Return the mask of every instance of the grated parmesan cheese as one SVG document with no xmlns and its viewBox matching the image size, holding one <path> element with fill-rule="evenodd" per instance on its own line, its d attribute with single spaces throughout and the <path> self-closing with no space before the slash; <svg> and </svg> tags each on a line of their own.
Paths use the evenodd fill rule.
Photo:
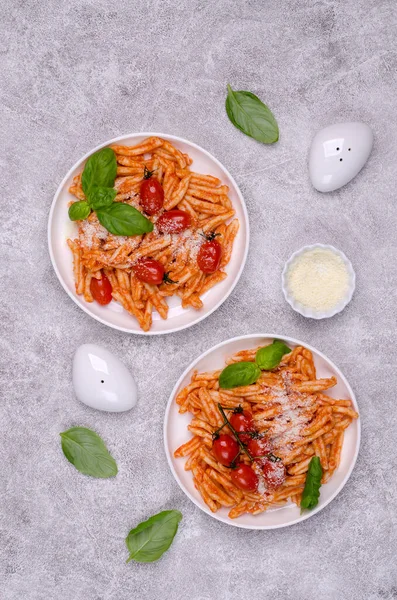
<svg viewBox="0 0 397 600">
<path fill-rule="evenodd" d="M 92 248 L 95 242 L 100 243 L 100 241 L 106 241 L 109 234 L 107 230 L 98 222 L 90 222 L 87 220 L 83 220 L 80 225 L 80 238 L 84 246 L 88 248 Z"/>
<path fill-rule="evenodd" d="M 87 249 L 112 250 L 115 252 L 108 259 L 110 263 L 120 267 L 118 260 L 118 254 L 128 245 L 133 252 L 133 257 L 127 256 L 123 257 L 122 262 L 123 268 L 128 268 L 134 265 L 141 257 L 139 250 L 140 245 L 146 240 L 150 240 L 163 239 L 170 242 L 169 248 L 171 256 L 171 263 L 180 259 L 181 264 L 189 264 L 196 263 L 198 253 L 203 241 L 202 233 L 199 229 L 189 228 L 180 233 L 168 233 L 163 231 L 160 233 L 157 227 L 157 222 L 160 215 L 159 214 L 152 217 L 153 228 L 152 232 L 143 236 L 133 236 L 129 237 L 113 235 L 102 226 L 97 219 L 85 219 L 79 223 L 79 239 L 82 246 Z M 125 203 L 137 209 L 142 213 L 142 208 L 140 205 L 138 196 L 135 194 L 130 198 L 125 200 Z M 104 248 L 105 243 L 108 247 Z"/>
<path fill-rule="evenodd" d="M 342 258 L 329 249 L 315 248 L 305 252 L 296 258 L 291 265 L 287 273 L 287 282 L 289 290 L 295 300 L 304 306 L 317 311 L 322 311 L 334 308 L 346 295 L 349 285 L 349 274 L 346 266 Z"/>
<path fill-rule="evenodd" d="M 307 411 L 313 405 L 313 397 L 309 394 L 299 392 L 290 390 L 290 383 L 288 374 L 283 375 L 283 387 L 279 390 L 272 390 L 272 402 L 282 405 L 282 413 L 274 417 L 269 424 L 269 429 L 273 436 L 278 436 L 279 443 L 283 446 L 284 450 L 290 450 L 293 443 L 302 439 L 301 432 L 304 428 L 311 417 Z"/>
<path fill-rule="evenodd" d="M 195 261 L 200 247 L 203 241 L 202 237 L 198 231 L 193 231 L 188 229 L 183 232 L 179 234 L 172 234 L 172 239 L 173 245 L 179 252 L 183 252 L 187 251 L 191 261 Z"/>
</svg>

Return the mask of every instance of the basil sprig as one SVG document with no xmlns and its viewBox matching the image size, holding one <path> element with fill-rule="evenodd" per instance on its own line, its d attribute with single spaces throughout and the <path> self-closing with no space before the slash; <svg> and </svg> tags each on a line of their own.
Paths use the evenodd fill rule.
<svg viewBox="0 0 397 600">
<path fill-rule="evenodd" d="M 114 187 L 114 183 L 117 173 L 117 162 L 115 152 L 110 148 L 103 148 L 92 155 L 87 161 L 82 174 L 82 187 L 87 201 L 74 202 L 69 209 L 69 218 L 74 221 L 86 219 L 90 215 L 91 210 L 95 210 L 101 224 L 111 233 L 115 235 L 130 236 L 151 232 L 153 228 L 153 223 L 136 209 L 127 204 L 113 202 L 118 192 Z"/>
<path fill-rule="evenodd" d="M 69 213 L 69 218 L 73 221 L 83 220 L 87 218 L 91 213 L 91 209 L 89 205 L 86 201 L 79 201 L 73 203 L 69 208 L 68 215 Z"/>
<path fill-rule="evenodd" d="M 117 161 L 114 151 L 110 148 L 103 148 L 90 156 L 86 163 L 81 180 L 83 191 L 87 197 L 94 186 L 112 188 L 117 174 Z"/>
<path fill-rule="evenodd" d="M 313 509 L 318 503 L 320 494 L 321 480 L 323 473 L 320 460 L 318 456 L 314 456 L 310 461 L 305 483 L 305 486 L 302 494 L 301 505 L 301 512 L 305 509 Z"/>
<path fill-rule="evenodd" d="M 73 427 L 68 430 L 60 434 L 61 438 L 62 449 L 65 456 L 75 467 L 79 471 L 83 474 L 98 478 L 108 478 L 116 475 L 118 471 L 117 465 L 115 461 L 108 451 L 101 437 L 93 431 L 84 427 Z"/>
<path fill-rule="evenodd" d="M 127 562 L 134 560 L 140 562 L 153 562 L 159 559 L 162 555 L 171 545 L 178 528 L 178 525 L 182 518 L 182 514 L 178 511 L 174 510 L 163 511 L 151 517 L 147 520 L 141 523 L 135 528 L 130 531 L 126 539 L 126 544 L 130 554 Z"/>
<path fill-rule="evenodd" d="M 228 93 L 226 100 L 226 112 L 231 122 L 244 133 L 262 143 L 269 144 L 277 142 L 279 138 L 279 130 L 278 125 L 270 109 L 255 95 L 250 92 L 244 91 L 234 91 L 229 84 L 227 85 Z"/>
<path fill-rule="evenodd" d="M 253 362 L 247 362 L 243 361 L 229 365 L 221 372 L 219 379 L 219 387 L 225 389 L 230 389 L 241 386 L 246 386 L 255 383 L 261 374 L 259 367 Z"/>
<path fill-rule="evenodd" d="M 71 205 L 69 209 L 69 216 L 72 221 L 82 220 L 88 217 L 92 210 L 103 209 L 110 206 L 118 192 L 113 188 L 117 172 L 117 162 L 115 152 L 110 148 L 103 148 L 89 157 L 84 168 L 81 179 L 83 191 L 87 200 L 78 202 Z"/>
<path fill-rule="evenodd" d="M 255 360 L 257 364 L 261 370 L 271 370 L 278 366 L 283 356 L 292 350 L 287 346 L 280 340 L 274 340 L 272 344 L 261 348 L 257 351 Z"/>
<path fill-rule="evenodd" d="M 226 367 L 221 373 L 219 379 L 219 386 L 223 389 L 231 389 L 237 387 L 250 385 L 256 382 L 259 378 L 262 370 L 271 370 L 278 366 L 283 356 L 292 350 L 280 340 L 274 340 L 272 344 L 259 349 L 256 354 L 255 362 L 245 361 L 234 363 Z"/>
<path fill-rule="evenodd" d="M 117 190 L 113 188 L 107 187 L 103 187 L 93 186 L 88 193 L 87 197 L 89 203 L 93 210 L 97 210 L 99 209 L 108 207 L 113 204 L 113 202 L 117 194 Z"/>
<path fill-rule="evenodd" d="M 153 224 L 136 209 L 128 204 L 122 203 L 113 203 L 108 207 L 103 209 L 97 210 L 97 216 L 101 224 L 109 231 L 115 235 L 127 236 L 132 235 L 138 235 L 150 232 L 153 230 Z"/>
</svg>

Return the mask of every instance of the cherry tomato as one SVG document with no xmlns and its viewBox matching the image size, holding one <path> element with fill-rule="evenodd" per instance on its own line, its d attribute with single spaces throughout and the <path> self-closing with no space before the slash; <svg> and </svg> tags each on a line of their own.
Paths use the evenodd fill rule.
<svg viewBox="0 0 397 600">
<path fill-rule="evenodd" d="M 102 275 L 101 279 L 91 278 L 90 289 L 91 293 L 95 301 L 102 305 L 106 305 L 110 303 L 112 299 L 112 287 L 109 280 L 106 275 Z"/>
<path fill-rule="evenodd" d="M 231 471 L 231 478 L 234 484 L 240 489 L 246 491 L 256 491 L 258 487 L 259 480 L 257 475 L 253 469 L 248 465 L 241 463 L 236 468 Z"/>
<path fill-rule="evenodd" d="M 251 412 L 246 411 L 234 413 L 230 416 L 229 420 L 232 426 L 236 432 L 243 435 L 239 435 L 240 440 L 244 443 L 248 443 L 252 437 L 248 435 L 244 435 L 244 432 L 250 432 L 255 431 Z"/>
<path fill-rule="evenodd" d="M 204 242 L 201 246 L 198 253 L 197 258 L 198 265 L 202 272 L 207 273 L 212 273 L 216 271 L 219 267 L 221 259 L 222 249 L 220 244 L 216 240 L 212 239 Z"/>
<path fill-rule="evenodd" d="M 239 446 L 236 440 L 232 436 L 225 434 L 221 434 L 218 438 L 214 440 L 212 447 L 213 452 L 215 457 L 219 463 L 225 466 L 230 466 L 233 461 L 237 456 L 239 452 Z"/>
<path fill-rule="evenodd" d="M 286 470 L 284 465 L 282 461 L 273 461 L 267 458 L 261 460 L 260 464 L 262 469 L 265 482 L 267 488 L 271 489 L 275 489 L 281 486 L 284 482 L 286 478 Z"/>
<path fill-rule="evenodd" d="M 163 206 L 164 200 L 164 191 L 161 185 L 157 179 L 152 178 L 148 178 L 143 180 L 140 189 L 140 194 L 141 204 L 143 209 L 147 214 L 152 215 L 156 214 Z"/>
<path fill-rule="evenodd" d="M 153 259 L 149 258 L 142 258 L 137 261 L 133 267 L 134 275 L 141 281 L 153 285 L 158 285 L 162 283 L 164 278 L 164 267 L 157 261 Z"/>
<path fill-rule="evenodd" d="M 156 224 L 158 230 L 163 233 L 179 233 L 185 230 L 190 227 L 191 223 L 191 216 L 187 212 L 180 210 L 176 209 L 163 213 L 159 218 Z"/>
<path fill-rule="evenodd" d="M 251 438 L 248 443 L 248 450 L 252 457 L 262 457 L 272 451 L 272 446 L 270 440 L 265 436 L 261 436 L 256 438 Z"/>
</svg>

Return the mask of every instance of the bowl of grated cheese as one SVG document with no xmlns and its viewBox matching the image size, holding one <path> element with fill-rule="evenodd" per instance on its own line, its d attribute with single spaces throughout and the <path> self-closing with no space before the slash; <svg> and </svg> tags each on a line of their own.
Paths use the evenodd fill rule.
<svg viewBox="0 0 397 600">
<path fill-rule="evenodd" d="M 355 273 L 351 263 L 344 253 L 331 245 L 316 244 L 306 246 L 294 253 L 286 263 L 282 273 L 282 287 L 285 299 L 295 311 L 306 317 L 316 319 L 329 318 L 342 311 L 351 300 L 355 289 Z"/>
</svg>

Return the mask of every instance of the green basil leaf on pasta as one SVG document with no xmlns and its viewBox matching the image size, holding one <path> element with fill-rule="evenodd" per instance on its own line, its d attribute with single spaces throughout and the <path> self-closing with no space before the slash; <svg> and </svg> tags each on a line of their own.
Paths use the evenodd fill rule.
<svg viewBox="0 0 397 600">
<path fill-rule="evenodd" d="M 90 207 L 86 201 L 79 201 L 72 203 L 68 210 L 69 218 L 73 221 L 84 220 L 90 215 L 91 211 Z"/>
<path fill-rule="evenodd" d="M 261 348 L 257 350 L 256 357 L 256 362 L 258 366 L 261 370 L 269 370 L 273 369 L 279 365 L 284 355 L 290 353 L 291 349 L 287 346 L 280 340 L 274 340 L 272 344 Z"/>
<path fill-rule="evenodd" d="M 269 144 L 277 142 L 279 138 L 279 130 L 278 125 L 270 109 L 255 95 L 246 91 L 234 91 L 229 84 L 227 85 L 228 93 L 226 100 L 226 112 L 231 122 L 244 133 L 262 143 Z"/>
<path fill-rule="evenodd" d="M 97 210 L 97 216 L 101 224 L 111 233 L 115 235 L 126 236 L 133 236 L 151 232 L 153 229 L 153 223 L 145 217 L 136 208 L 124 203 L 113 203 L 108 207 L 103 209 Z"/>
<path fill-rule="evenodd" d="M 225 389 L 231 389 L 237 387 L 246 386 L 255 383 L 261 374 L 259 367 L 253 362 L 244 362 L 235 363 L 227 366 L 221 373 L 219 379 L 219 387 Z"/>
<path fill-rule="evenodd" d="M 117 172 L 117 162 L 115 152 L 110 148 L 103 148 L 90 156 L 85 165 L 82 175 L 82 187 L 85 195 L 88 196 L 91 188 L 95 186 L 112 188 L 113 187 Z"/>
<path fill-rule="evenodd" d="M 301 505 L 301 513 L 303 509 L 313 509 L 318 503 L 320 494 L 321 480 L 323 473 L 320 460 L 318 456 L 314 456 L 310 462 L 306 477 L 305 486 L 302 494 Z"/>
<path fill-rule="evenodd" d="M 92 209 L 96 210 L 110 206 L 113 202 L 117 194 L 117 190 L 113 188 L 93 186 L 88 193 L 87 199 Z"/>
<path fill-rule="evenodd" d="M 115 476 L 118 471 L 117 465 L 115 461 L 108 451 L 101 437 L 96 433 L 88 428 L 80 427 L 74 427 L 60 434 L 61 438 L 62 449 L 65 456 L 75 467 L 79 471 L 83 474 L 98 478 L 107 478 Z"/>
<path fill-rule="evenodd" d="M 178 511 L 174 510 L 163 511 L 151 517 L 147 520 L 141 523 L 135 528 L 130 531 L 126 539 L 126 544 L 130 554 L 127 562 L 133 560 L 146 563 L 158 560 L 162 555 L 171 545 L 178 528 L 178 525 L 182 518 L 182 514 Z"/>
</svg>

